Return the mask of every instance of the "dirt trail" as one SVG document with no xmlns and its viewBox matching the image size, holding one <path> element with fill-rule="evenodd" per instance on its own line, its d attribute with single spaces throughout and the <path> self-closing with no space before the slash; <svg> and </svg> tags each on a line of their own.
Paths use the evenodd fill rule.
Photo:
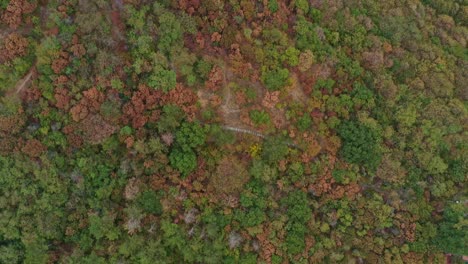
<svg viewBox="0 0 468 264">
<path fill-rule="evenodd" d="M 206 55 L 205 59 L 210 62 L 222 68 L 223 74 L 223 82 L 221 92 L 221 96 L 223 100 L 219 108 L 221 112 L 224 126 L 225 125 L 236 127 L 245 127 L 242 122 L 240 118 L 241 109 L 236 103 L 233 94 L 229 85 L 230 82 L 236 79 L 233 73 L 229 68 L 226 61 L 219 58 L 214 57 Z M 210 92 L 205 89 L 200 89 L 197 94 L 202 105 L 206 105 L 212 92 Z"/>
<path fill-rule="evenodd" d="M 241 134 L 248 134 L 263 139 L 268 138 L 268 135 L 263 134 L 241 121 L 241 110 L 238 104 L 236 103 L 233 92 L 229 84 L 231 82 L 253 89 L 256 91 L 258 103 L 259 105 L 266 92 L 260 83 L 253 82 L 239 78 L 229 68 L 226 62 L 216 58 L 208 57 L 207 59 L 222 68 L 223 72 L 223 83 L 221 93 L 223 100 L 220 109 L 223 121 L 222 122 L 222 129 Z M 210 96 L 213 94 L 205 89 L 200 89 L 197 93 L 200 103 L 203 107 L 207 106 Z M 297 145 L 290 142 L 283 142 L 288 146 L 302 151 L 304 150 Z M 300 93 L 297 93 L 299 98 L 301 97 Z M 271 109 L 275 111 L 278 109 Z"/>
<path fill-rule="evenodd" d="M 307 97 L 304 92 L 303 88 L 298 78 L 297 74 L 293 72 L 291 75 L 291 79 L 293 80 L 293 84 L 289 87 L 288 91 L 291 96 L 293 100 L 300 102 L 305 103 L 307 99 Z"/>
<path fill-rule="evenodd" d="M 35 65 L 33 65 L 26 76 L 21 80 L 19 81 L 15 87 L 16 93 L 17 94 L 23 90 L 27 85 L 31 79 L 31 78 L 33 75 L 35 69 Z"/>
<path fill-rule="evenodd" d="M 240 114 L 241 110 L 238 106 L 233 99 L 232 92 L 228 84 L 227 77 L 228 71 L 226 65 L 222 65 L 223 73 L 223 88 L 222 92 L 223 98 L 223 103 L 221 107 L 224 123 L 231 126 L 238 126 L 242 125 L 240 118 Z"/>
</svg>

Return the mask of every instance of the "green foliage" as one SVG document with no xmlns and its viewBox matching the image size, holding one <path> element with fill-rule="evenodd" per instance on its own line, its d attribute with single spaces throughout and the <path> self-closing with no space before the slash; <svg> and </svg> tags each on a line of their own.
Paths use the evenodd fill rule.
<svg viewBox="0 0 468 264">
<path fill-rule="evenodd" d="M 0 263 L 201 263 L 348 263 L 359 259 L 368 263 L 443 262 L 444 254 L 467 255 L 467 228 L 464 184 L 467 175 L 465 123 L 466 119 L 466 7 L 462 0 L 396 1 L 347 0 L 337 5 L 330 1 L 262 1 L 266 6 L 247 0 L 161 1 L 68 1 L 65 8 L 56 1 L 45 1 L 30 14 L 27 2 L 19 14 L 4 11 L 10 1 L 0 0 L 0 12 L 7 28 L 0 40 L 0 171 Z M 264 136 L 262 140 L 223 129 L 221 124 L 243 128 L 236 113 L 226 118 L 224 105 L 232 103 L 249 110 L 250 118 Z M 230 99 L 225 90 L 212 92 L 205 88 L 214 64 L 224 69 L 231 94 Z M 272 110 L 258 108 L 266 91 L 281 91 L 280 100 Z M 206 102 L 166 94 L 179 84 L 190 88 Z M 270 114 L 285 115 L 285 124 L 274 128 Z M 133 128 L 127 124 L 141 117 L 150 119 L 144 127 Z M 16 94 L 15 86 L 31 71 L 30 81 Z M 14 33 L 27 39 L 28 48 L 16 44 Z M 114 133 L 97 144 L 91 138 L 109 133 Z M 144 84 L 159 91 L 144 92 L 140 86 Z M 304 149 L 288 148 L 292 139 Z M 70 113 L 82 116 L 78 123 L 69 118 Z M 186 109 L 200 110 L 188 118 Z M 102 123 L 88 122 L 101 115 Z M 42 1 L 26 0 L 34 5 Z M 93 93 L 92 86 L 102 93 Z"/>
<path fill-rule="evenodd" d="M 148 81 L 148 85 L 153 88 L 162 90 L 165 92 L 167 92 L 175 88 L 176 84 L 176 74 L 174 71 L 170 70 L 163 69 L 161 66 L 158 65 L 154 67 L 153 71 L 150 76 Z"/>
<path fill-rule="evenodd" d="M 174 132 L 179 125 L 184 117 L 184 112 L 177 106 L 168 104 L 163 106 L 162 110 L 162 114 L 158 123 L 157 124 L 158 131 L 161 133 L 168 132 Z"/>
<path fill-rule="evenodd" d="M 288 253 L 294 255 L 299 253 L 303 251 L 305 247 L 305 236 L 307 232 L 306 223 L 310 220 L 312 215 L 312 211 L 309 206 L 307 196 L 305 192 L 299 191 L 293 191 L 285 198 L 281 201 L 282 205 L 286 207 L 286 213 L 288 216 L 288 223 L 285 229 L 288 231 L 285 243 Z"/>
<path fill-rule="evenodd" d="M 378 144 L 380 143 L 380 139 L 376 131 L 361 123 L 356 121 L 345 121 L 340 124 L 337 130 L 338 134 L 342 140 L 342 145 L 340 153 L 344 159 L 348 162 L 364 166 L 369 169 L 374 170 L 380 164 L 381 156 Z"/>
<path fill-rule="evenodd" d="M 175 49 L 176 47 L 180 47 L 182 43 L 183 29 L 180 22 L 174 14 L 169 12 L 164 12 L 159 16 L 158 21 L 160 26 L 159 30 L 158 49 L 162 52 L 167 55 L 171 54 L 171 51 Z"/>
<path fill-rule="evenodd" d="M 238 221 L 242 227 L 253 227 L 259 225 L 266 220 L 266 216 L 265 211 L 267 204 L 264 198 L 266 194 L 266 190 L 261 186 L 263 186 L 262 182 L 257 180 L 252 180 L 246 187 L 247 191 L 241 194 L 240 199 L 240 203 L 244 210 L 239 209 L 235 211 L 234 219 Z"/>
<path fill-rule="evenodd" d="M 321 21 L 323 16 L 322 12 L 318 9 L 314 8 L 311 8 L 309 14 L 310 12 L 310 16 L 313 20 L 314 21 L 319 22 Z"/>
<path fill-rule="evenodd" d="M 195 71 L 200 79 L 203 81 L 207 80 L 209 74 L 212 69 L 213 65 L 209 62 L 205 60 L 201 59 L 199 59 L 195 64 Z"/>
<path fill-rule="evenodd" d="M 299 130 L 305 132 L 303 131 L 307 131 L 310 128 L 312 124 L 312 120 L 309 114 L 304 114 L 303 116 L 299 118 L 296 125 Z"/>
<path fill-rule="evenodd" d="M 278 4 L 277 0 L 269 0 L 268 3 L 268 8 L 272 13 L 276 13 L 277 12 L 279 7 Z"/>
<path fill-rule="evenodd" d="M 288 169 L 288 175 L 293 182 L 300 180 L 301 180 L 304 174 L 304 168 L 302 164 L 298 162 L 293 162 Z"/>
<path fill-rule="evenodd" d="M 179 148 L 174 148 L 170 153 L 169 157 L 170 163 L 170 165 L 176 169 L 181 172 L 182 176 L 185 177 L 190 173 L 196 169 L 197 165 L 197 157 L 194 151 L 190 150 L 183 150 Z"/>
<path fill-rule="evenodd" d="M 300 51 L 293 47 L 288 47 L 286 50 L 284 55 L 283 56 L 283 60 L 289 64 L 291 66 L 297 66 L 299 63 L 299 59 Z"/>
<path fill-rule="evenodd" d="M 249 112 L 249 114 L 250 118 L 254 124 L 259 125 L 265 125 L 270 123 L 270 117 L 268 113 L 266 111 L 262 110 L 253 110 Z"/>
<path fill-rule="evenodd" d="M 447 205 L 445 209 L 443 219 L 439 226 L 437 231 L 437 235 L 434 240 L 434 244 L 441 250 L 444 252 L 449 252 L 453 254 L 460 255 L 466 255 L 468 251 L 468 246 L 465 242 L 467 241 L 468 237 L 468 224 L 466 218 L 465 218 L 467 210 L 463 202 L 452 202 L 452 204 Z"/>
<path fill-rule="evenodd" d="M 268 90 L 273 91 L 279 90 L 287 84 L 289 79 L 289 72 L 287 69 L 283 68 L 281 69 L 269 70 L 263 69 L 262 72 L 261 80 Z"/>
<path fill-rule="evenodd" d="M 318 79 L 315 85 L 316 90 L 317 89 L 325 89 L 330 92 L 331 92 L 335 84 L 335 81 L 331 79 Z"/>
<path fill-rule="evenodd" d="M 188 151 L 199 146 L 204 144 L 206 137 L 205 130 L 197 123 L 192 123 L 184 122 L 176 133 L 175 135 L 176 143 L 180 146 L 182 150 L 186 150 Z"/>
<path fill-rule="evenodd" d="M 242 227 L 251 227 L 256 226 L 260 224 L 266 220 L 266 216 L 264 211 L 262 209 L 253 207 L 245 211 L 237 211 L 235 218 L 240 223 Z"/>
<path fill-rule="evenodd" d="M 250 173 L 254 178 L 264 180 L 262 181 L 268 182 L 272 182 L 277 179 L 278 175 L 278 171 L 277 171 L 276 167 L 270 166 L 268 164 L 261 160 L 254 160 L 250 169 Z"/>
<path fill-rule="evenodd" d="M 215 142 L 218 146 L 222 146 L 228 144 L 233 144 L 235 141 L 235 134 L 231 132 L 227 131 L 223 129 L 218 125 L 210 125 L 207 134 L 207 141 L 210 142 Z"/>
<path fill-rule="evenodd" d="M 311 50 L 316 57 L 317 57 L 319 61 L 331 53 L 334 52 L 329 45 L 325 43 L 318 37 L 317 30 L 317 25 L 310 22 L 303 16 L 299 15 L 296 21 L 296 25 L 293 27 L 296 32 L 296 47 L 302 51 Z"/>
<path fill-rule="evenodd" d="M 45 74 L 45 76 L 53 74 L 52 70 L 50 66 L 53 60 L 57 58 L 59 54 L 58 53 L 60 49 L 60 45 L 56 37 L 48 37 L 43 39 L 37 48 L 35 53 L 37 61 L 37 67 L 39 71 Z"/>
<path fill-rule="evenodd" d="M 19 242 L 6 241 L 2 239 L 0 239 L 1 240 L 3 245 L 0 246 L 0 263 L 22 263 L 24 258 L 24 250 Z"/>
<path fill-rule="evenodd" d="M 305 14 L 308 13 L 309 9 L 309 1 L 307 0 L 296 0 L 295 3 L 296 8 L 301 11 Z"/>
<path fill-rule="evenodd" d="M 13 98 L 7 97 L 2 97 L 4 98 L 0 98 L 0 112 L 1 116 L 14 116 L 18 111 L 21 107 L 21 102 L 20 98 L 11 97 Z"/>
<path fill-rule="evenodd" d="M 124 136 L 131 135 L 132 133 L 132 128 L 129 126 L 125 126 L 121 128 L 119 133 Z"/>
<path fill-rule="evenodd" d="M 332 175 L 336 182 L 342 184 L 348 184 L 352 181 L 356 180 L 357 176 L 355 172 L 348 170 L 335 169 L 334 171 L 333 169 Z"/>
<path fill-rule="evenodd" d="M 126 12 L 128 16 L 126 20 L 127 24 L 131 26 L 137 30 L 143 30 L 143 29 L 145 25 L 145 18 L 149 10 L 149 6 L 142 6 L 141 10 L 136 10 L 133 5 L 127 5 L 126 8 Z"/>
<path fill-rule="evenodd" d="M 405 16 L 385 16 L 380 20 L 379 27 L 381 34 L 386 38 L 392 40 L 393 43 L 398 43 L 404 40 L 419 40 L 422 38 L 421 33 L 415 21 L 411 21 Z"/>
<path fill-rule="evenodd" d="M 462 183 L 463 182 L 465 178 L 465 174 L 468 170 L 468 163 L 467 163 L 460 159 L 456 159 L 458 160 L 451 160 L 449 164 L 448 170 L 448 174 L 453 181 L 458 183 Z"/>
<path fill-rule="evenodd" d="M 372 216 L 374 217 L 377 229 L 378 228 L 387 228 L 393 226 L 393 222 L 392 218 L 394 214 L 394 209 L 390 206 L 386 204 L 384 204 L 383 198 L 379 195 L 375 193 L 374 193 L 371 199 L 368 200 L 367 204 L 367 208 L 372 212 Z"/>
<path fill-rule="evenodd" d="M 0 0 L 0 8 L 2 9 L 6 9 L 6 8 L 8 5 L 10 1 L 11 0 Z"/>
<path fill-rule="evenodd" d="M 359 61 L 353 59 L 349 57 L 342 53 L 339 53 L 338 58 L 339 56 L 339 71 L 345 73 L 349 74 L 349 78 L 354 79 L 352 78 L 356 78 L 361 75 L 364 71 L 364 70 L 360 65 Z"/>
<path fill-rule="evenodd" d="M 117 239 L 120 235 L 119 229 L 113 224 L 115 220 L 113 215 L 107 214 L 101 217 L 97 215 L 94 214 L 89 217 L 90 226 L 89 224 L 89 231 L 91 235 L 95 238 L 99 240 L 99 239 L 104 238 L 111 240 L 113 240 Z"/>
<path fill-rule="evenodd" d="M 288 153 L 289 149 L 285 141 L 282 137 L 273 137 L 266 139 L 263 145 L 262 152 L 262 158 L 267 162 L 271 164 L 275 163 L 284 158 L 285 158 Z"/>
<path fill-rule="evenodd" d="M 351 94 L 350 94 L 354 105 L 360 108 L 361 108 L 369 110 L 375 107 L 375 97 L 373 92 L 360 82 L 355 82 Z"/>
<path fill-rule="evenodd" d="M 163 212 L 161 203 L 160 202 L 160 195 L 157 193 L 153 191 L 145 191 L 139 196 L 137 201 L 140 207 L 147 213 L 158 215 L 159 215 Z"/>
<path fill-rule="evenodd" d="M 287 214 L 290 221 L 299 222 L 304 224 L 310 220 L 312 215 L 312 211 L 308 204 L 307 194 L 301 191 L 292 191 L 287 197 L 282 200 L 282 204 L 287 207 Z"/>
<path fill-rule="evenodd" d="M 305 248 L 305 240 L 304 242 L 305 235 L 307 231 L 306 227 L 302 224 L 293 222 L 289 228 L 287 236 L 285 241 L 287 252 L 292 255 L 295 255 L 302 252 Z"/>
<path fill-rule="evenodd" d="M 12 61 L 12 65 L 4 64 L 0 65 L 0 92 L 9 89 L 14 88 L 17 83 L 24 77 L 32 66 L 32 62 L 31 62 L 25 58 L 16 58 Z"/>
</svg>

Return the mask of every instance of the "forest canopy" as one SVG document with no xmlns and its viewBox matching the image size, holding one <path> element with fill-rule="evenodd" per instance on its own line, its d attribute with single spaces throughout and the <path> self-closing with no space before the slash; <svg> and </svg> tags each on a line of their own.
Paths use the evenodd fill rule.
<svg viewBox="0 0 468 264">
<path fill-rule="evenodd" d="M 459 0 L 165 0 L 155 1 L 133 0 L 0 0 L 0 263 L 378 263 L 463 263 L 462 257 L 468 255 L 467 137 L 468 1 Z"/>
</svg>

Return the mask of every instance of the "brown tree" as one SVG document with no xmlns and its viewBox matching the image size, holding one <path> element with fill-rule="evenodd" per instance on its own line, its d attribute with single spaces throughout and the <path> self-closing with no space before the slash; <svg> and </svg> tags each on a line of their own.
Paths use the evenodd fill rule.
<svg viewBox="0 0 468 264">
<path fill-rule="evenodd" d="M 20 25 L 22 22 L 22 16 L 25 14 L 29 14 L 33 12 L 36 8 L 36 2 L 34 1 L 30 2 L 26 0 L 11 0 L 1 18 L 3 22 L 7 24 L 11 29 L 17 29 Z"/>
</svg>

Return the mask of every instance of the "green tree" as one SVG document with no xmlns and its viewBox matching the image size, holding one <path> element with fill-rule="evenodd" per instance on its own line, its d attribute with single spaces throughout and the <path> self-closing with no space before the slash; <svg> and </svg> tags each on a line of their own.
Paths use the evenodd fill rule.
<svg viewBox="0 0 468 264">
<path fill-rule="evenodd" d="M 309 1 L 307 0 L 296 0 L 295 3 L 296 8 L 301 11 L 304 13 L 302 14 L 307 14 L 309 10 Z"/>
<path fill-rule="evenodd" d="M 189 149 L 190 150 L 182 150 L 181 148 L 177 147 L 171 151 L 169 155 L 170 165 L 174 168 L 181 172 L 182 176 L 185 177 L 193 171 L 194 171 L 197 166 L 197 158 L 195 152 Z"/>
<path fill-rule="evenodd" d="M 153 191 L 145 191 L 139 196 L 137 201 L 139 205 L 145 212 L 153 214 L 159 215 L 163 212 L 162 210 L 162 206 L 160 202 L 160 195 L 157 193 Z"/>
<path fill-rule="evenodd" d="M 283 60 L 291 66 L 294 67 L 298 65 L 299 63 L 299 59 L 300 51 L 293 47 L 288 47 L 286 50 L 284 55 L 283 56 Z"/>
<path fill-rule="evenodd" d="M 277 0 L 269 0 L 268 3 L 268 9 L 273 13 L 277 12 L 279 7 Z"/>
<path fill-rule="evenodd" d="M 367 167 L 368 169 L 375 170 L 379 164 L 381 159 L 381 155 L 379 148 L 380 139 L 378 134 L 376 131 L 361 123 L 356 121 L 344 121 L 338 127 L 337 132 L 342 141 L 342 146 L 340 152 L 341 156 L 348 162 Z"/>
<path fill-rule="evenodd" d="M 279 90 L 287 84 L 289 79 L 289 72 L 288 70 L 284 68 L 280 69 L 270 70 L 265 70 L 267 69 L 262 70 L 262 74 L 261 79 L 263 83 L 267 88 L 268 90 L 273 91 Z"/>
<path fill-rule="evenodd" d="M 184 122 L 176 133 L 176 143 L 184 150 L 190 150 L 204 144 L 206 139 L 206 134 L 204 129 L 198 123 L 194 122 L 192 123 Z"/>
<path fill-rule="evenodd" d="M 288 153 L 289 149 L 285 139 L 281 137 L 272 137 L 267 139 L 266 139 L 263 145 L 262 152 L 262 158 L 269 163 L 275 163 L 284 158 L 285 158 Z"/>
<path fill-rule="evenodd" d="M 270 123 L 270 117 L 268 113 L 266 111 L 262 110 L 253 110 L 249 112 L 249 114 L 250 118 L 254 124 L 259 125 L 265 125 Z"/>
<path fill-rule="evenodd" d="M 161 66 L 160 65 L 156 65 L 153 69 L 153 70 L 150 76 L 149 75 L 148 85 L 153 88 L 162 90 L 165 92 L 167 92 L 175 88 L 176 84 L 176 74 L 174 71 L 165 69 Z"/>
<path fill-rule="evenodd" d="M 307 194 L 301 191 L 293 191 L 288 194 L 288 196 L 282 199 L 281 204 L 285 207 L 288 218 L 288 222 L 286 227 L 287 233 L 286 241 L 286 245 L 288 252 L 293 255 L 297 254 L 303 251 L 305 247 L 305 236 L 307 232 L 306 223 L 311 219 L 312 215 L 312 211 L 308 203 Z"/>
<path fill-rule="evenodd" d="M 445 253 L 450 253 L 458 255 L 468 255 L 468 246 L 466 242 L 468 239 L 468 223 L 465 216 L 467 211 L 465 206 L 463 202 L 457 201 L 459 202 L 453 202 L 446 206 L 442 222 L 438 226 L 437 235 L 434 240 L 434 244 Z"/>
<path fill-rule="evenodd" d="M 172 51 L 183 46 L 183 29 L 180 22 L 174 14 L 170 12 L 163 12 L 159 17 L 158 21 L 160 26 L 159 25 L 159 30 L 158 49 L 166 55 L 170 55 Z"/>
<path fill-rule="evenodd" d="M 169 104 L 165 104 L 162 109 L 162 113 L 160 119 L 157 124 L 158 131 L 161 133 L 167 132 L 171 132 L 175 131 L 182 121 L 184 117 L 184 112 L 178 106 Z"/>
</svg>

